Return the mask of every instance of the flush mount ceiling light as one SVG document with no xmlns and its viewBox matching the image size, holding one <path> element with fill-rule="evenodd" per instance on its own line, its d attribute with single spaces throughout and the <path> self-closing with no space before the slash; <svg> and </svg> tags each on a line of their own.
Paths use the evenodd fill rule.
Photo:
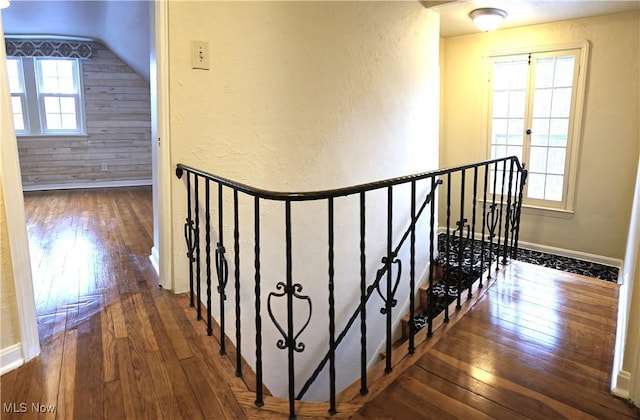
<svg viewBox="0 0 640 420">
<path fill-rule="evenodd" d="M 495 30 L 500 24 L 507 15 L 507 14 L 504 10 L 495 8 L 480 8 L 472 11 L 469 15 L 473 21 L 476 26 L 481 30 L 487 32 Z"/>
<path fill-rule="evenodd" d="M 4 9 L 9 7 L 10 5 L 10 0 L 0 0 L 0 9 Z"/>
</svg>

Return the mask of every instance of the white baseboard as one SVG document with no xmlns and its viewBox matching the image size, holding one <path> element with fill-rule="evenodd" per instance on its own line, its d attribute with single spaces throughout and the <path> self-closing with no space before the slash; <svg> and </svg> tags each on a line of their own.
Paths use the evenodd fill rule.
<svg viewBox="0 0 640 420">
<path fill-rule="evenodd" d="M 24 361 L 22 353 L 22 347 L 21 343 L 18 343 L 0 350 L 0 375 L 3 375 L 23 365 Z"/>
<path fill-rule="evenodd" d="M 604 265 L 614 267 L 621 269 L 623 264 L 622 260 L 614 258 L 572 250 L 533 243 L 523 241 L 519 241 L 518 246 L 519 248 L 551 254 L 559 256 L 567 257 Z M 438 233 L 446 233 L 446 227 L 438 227 Z M 481 234 L 475 232 L 474 237 L 477 240 L 481 239 Z"/>
<path fill-rule="evenodd" d="M 628 399 L 630 394 L 629 393 L 629 389 L 631 380 L 631 376 L 630 372 L 624 370 L 620 370 L 617 375 L 614 374 L 615 379 L 616 377 L 615 383 L 611 391 L 612 394 L 624 399 Z"/>
<path fill-rule="evenodd" d="M 149 255 L 149 259 L 155 271 L 158 276 L 160 275 L 159 264 L 159 254 L 157 249 L 154 245 L 151 250 L 151 254 Z"/>
<path fill-rule="evenodd" d="M 140 180 L 107 181 L 71 183 L 57 184 L 31 185 L 23 185 L 23 191 L 43 191 L 54 190 L 77 189 L 100 188 L 126 187 L 143 186 L 152 186 L 152 179 L 142 179 Z"/>
</svg>

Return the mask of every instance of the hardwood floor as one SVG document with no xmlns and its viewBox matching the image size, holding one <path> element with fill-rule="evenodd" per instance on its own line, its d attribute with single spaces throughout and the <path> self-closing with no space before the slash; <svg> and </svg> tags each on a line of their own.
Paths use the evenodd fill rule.
<svg viewBox="0 0 640 420">
<path fill-rule="evenodd" d="M 29 419 L 33 418 L 124 419 L 275 418 L 274 414 L 249 408 L 237 401 L 232 389 L 251 388 L 251 375 L 246 367 L 247 383 L 235 376 L 233 362 L 217 353 L 217 339 L 206 335 L 204 323 L 197 321 L 186 296 L 175 296 L 157 287 L 157 279 L 147 257 L 152 245 L 151 188 L 130 188 L 29 193 L 25 197 L 42 352 L 38 358 L 1 377 L 2 419 Z M 357 419 L 501 418 L 588 418 L 611 419 L 639 418 L 637 410 L 608 393 L 615 328 L 617 292 L 616 285 L 516 262 L 500 273 L 496 282 L 463 319 L 458 322 L 383 391 L 374 395 L 353 417 Z M 55 412 L 38 413 L 36 403 L 41 409 Z"/>
<path fill-rule="evenodd" d="M 625 419 L 639 418 L 639 411 L 624 401 L 609 394 L 616 323 L 617 285 L 515 261 L 499 274 L 496 281 L 487 292 L 461 320 L 384 391 L 361 409 L 356 418 L 406 418 L 439 419 L 451 418 L 550 419 L 562 418 Z"/>
</svg>

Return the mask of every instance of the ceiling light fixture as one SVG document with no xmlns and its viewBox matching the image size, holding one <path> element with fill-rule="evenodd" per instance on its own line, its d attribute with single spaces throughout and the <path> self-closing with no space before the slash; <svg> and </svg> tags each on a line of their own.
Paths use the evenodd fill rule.
<svg viewBox="0 0 640 420">
<path fill-rule="evenodd" d="M 504 10 L 495 8 L 480 8 L 472 11 L 469 15 L 472 20 L 477 27 L 481 30 L 487 32 L 495 30 L 500 24 L 507 15 L 507 14 Z"/>
<path fill-rule="evenodd" d="M 4 9 L 9 7 L 10 5 L 10 0 L 0 0 L 0 9 Z"/>
</svg>

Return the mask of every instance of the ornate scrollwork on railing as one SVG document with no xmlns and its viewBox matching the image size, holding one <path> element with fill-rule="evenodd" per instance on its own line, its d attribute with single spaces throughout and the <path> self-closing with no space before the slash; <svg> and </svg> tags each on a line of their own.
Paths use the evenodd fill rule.
<svg viewBox="0 0 640 420">
<path fill-rule="evenodd" d="M 300 294 L 303 288 L 301 284 L 294 284 L 289 287 L 283 282 L 279 282 L 276 286 L 276 289 L 282 291 L 280 293 L 274 292 L 269 293 L 267 301 L 267 308 L 269 316 L 280 333 L 283 338 L 278 340 L 276 344 L 279 349 L 284 349 L 291 348 L 297 352 L 303 352 L 306 344 L 297 342 L 298 338 L 306 328 L 310 321 L 312 313 L 312 303 L 310 297 Z M 309 308 L 309 313 L 306 321 L 297 333 L 293 335 L 293 331 L 286 333 L 281 324 L 276 319 L 272 310 L 272 297 L 283 297 L 289 295 L 298 299 L 307 301 Z M 289 310 L 287 323 L 293 326 L 293 314 Z"/>
<path fill-rule="evenodd" d="M 196 245 L 195 241 L 192 240 L 196 235 L 196 228 L 194 228 L 194 223 L 192 219 L 187 218 L 184 225 L 184 235 L 187 248 L 187 252 L 186 254 L 191 263 L 195 261 L 194 253 Z"/>
<path fill-rule="evenodd" d="M 485 217 L 486 219 L 487 229 L 489 233 L 488 238 L 491 240 L 496 237 L 496 228 L 498 224 L 499 218 L 499 213 L 497 208 L 497 204 L 491 204 L 487 213 Z"/>
<path fill-rule="evenodd" d="M 388 259 L 386 256 L 382 258 L 381 262 L 384 264 L 384 267 L 378 270 L 378 278 L 381 278 L 384 271 L 387 270 L 391 271 L 393 263 L 398 265 L 397 275 L 391 293 L 389 297 L 390 300 L 389 303 L 380 289 L 380 282 L 377 283 L 376 288 L 379 295 L 385 304 L 380 310 L 381 314 L 387 314 L 387 307 L 392 308 L 396 306 L 397 302 L 395 295 L 400 282 L 402 269 L 402 264 L 400 258 L 399 260 L 394 254 L 390 263 L 388 263 Z"/>
<path fill-rule="evenodd" d="M 227 299 L 226 295 L 225 290 L 228 280 L 228 265 L 227 261 L 225 257 L 225 247 L 221 244 L 217 242 L 217 247 L 215 253 L 215 263 L 217 275 L 219 280 L 217 288 L 218 292 L 225 301 Z"/>
</svg>

